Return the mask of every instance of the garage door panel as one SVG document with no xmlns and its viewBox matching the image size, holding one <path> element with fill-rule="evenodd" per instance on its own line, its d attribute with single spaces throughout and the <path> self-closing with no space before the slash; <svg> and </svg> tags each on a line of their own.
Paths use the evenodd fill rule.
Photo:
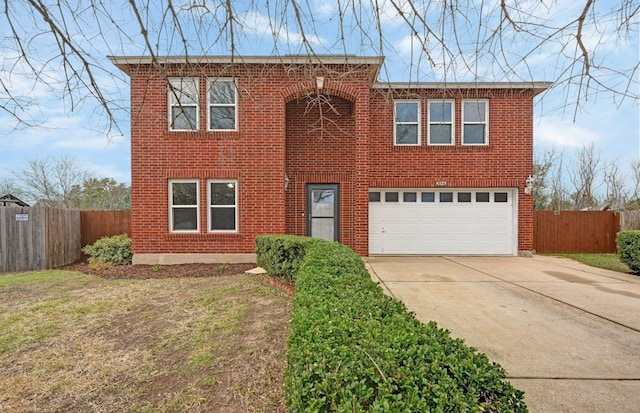
<svg viewBox="0 0 640 413">
<path fill-rule="evenodd" d="M 432 254 L 437 255 L 450 254 L 490 255 L 514 254 L 514 222 L 515 212 L 511 192 L 507 203 L 444 203 L 432 202 L 426 203 L 416 202 L 370 203 L 370 254 Z"/>
</svg>

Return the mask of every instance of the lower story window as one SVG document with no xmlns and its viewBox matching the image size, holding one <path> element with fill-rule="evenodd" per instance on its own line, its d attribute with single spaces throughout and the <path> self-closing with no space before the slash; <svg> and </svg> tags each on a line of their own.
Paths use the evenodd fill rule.
<svg viewBox="0 0 640 413">
<path fill-rule="evenodd" d="M 238 185 L 236 180 L 208 180 L 209 226 L 209 232 L 237 232 L 238 202 Z"/>
<path fill-rule="evenodd" d="M 199 210 L 198 206 L 199 192 L 198 180 L 171 180 L 169 183 L 170 227 L 170 232 L 198 232 L 199 228 L 198 223 Z"/>
</svg>

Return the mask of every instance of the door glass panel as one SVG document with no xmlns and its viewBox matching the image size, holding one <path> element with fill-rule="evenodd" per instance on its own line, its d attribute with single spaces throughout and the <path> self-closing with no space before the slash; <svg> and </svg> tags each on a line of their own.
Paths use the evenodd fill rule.
<svg viewBox="0 0 640 413">
<path fill-rule="evenodd" d="M 453 202 L 453 193 L 451 192 L 443 192 L 439 193 L 439 201 L 442 203 L 449 202 Z"/>
<path fill-rule="evenodd" d="M 334 217 L 334 191 L 330 189 L 313 189 L 312 192 L 312 200 L 311 217 Z"/>
<path fill-rule="evenodd" d="M 319 238 L 331 241 L 335 241 L 334 228 L 335 226 L 333 218 L 312 218 L 311 222 L 311 226 L 312 236 L 315 238 Z"/>
<path fill-rule="evenodd" d="M 407 203 L 410 202 L 416 202 L 417 200 L 417 196 L 416 192 L 404 192 L 403 195 L 403 202 Z"/>
<path fill-rule="evenodd" d="M 398 202 L 398 192 L 386 192 L 385 195 L 385 202 Z"/>
</svg>

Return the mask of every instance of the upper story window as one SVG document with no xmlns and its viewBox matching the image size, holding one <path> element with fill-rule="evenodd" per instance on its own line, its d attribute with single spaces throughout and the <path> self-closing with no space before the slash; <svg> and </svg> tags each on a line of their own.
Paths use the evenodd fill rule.
<svg viewBox="0 0 640 413">
<path fill-rule="evenodd" d="M 198 222 L 199 210 L 198 202 L 199 196 L 199 186 L 197 180 L 171 180 L 169 183 L 169 221 L 170 232 L 198 232 L 199 228 Z"/>
<path fill-rule="evenodd" d="M 209 189 L 208 193 L 209 211 L 209 232 L 237 232 L 237 219 L 238 215 L 237 211 L 238 205 L 237 198 L 238 200 L 238 183 L 234 180 L 208 180 Z"/>
<path fill-rule="evenodd" d="M 428 122 L 429 126 L 428 137 L 429 144 L 434 145 L 454 145 L 454 100 L 429 100 Z"/>
<path fill-rule="evenodd" d="M 198 119 L 198 78 L 170 78 L 168 90 L 169 114 L 169 129 L 175 131 L 180 131 L 197 130 L 199 126 Z"/>
<path fill-rule="evenodd" d="M 237 91 L 236 84 L 234 79 L 217 78 L 213 79 L 209 79 L 208 86 L 208 101 L 209 109 L 208 113 L 209 121 L 208 129 L 215 131 L 233 131 L 237 130 Z"/>
<path fill-rule="evenodd" d="M 462 145 L 484 145 L 488 144 L 488 100 L 464 100 L 462 110 L 463 123 L 462 138 Z"/>
<path fill-rule="evenodd" d="M 396 100 L 394 103 L 394 145 L 420 145 L 420 100 Z"/>
</svg>

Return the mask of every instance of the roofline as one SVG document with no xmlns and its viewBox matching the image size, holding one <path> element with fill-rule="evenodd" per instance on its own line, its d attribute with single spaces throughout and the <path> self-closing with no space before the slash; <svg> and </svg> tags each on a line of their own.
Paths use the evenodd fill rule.
<svg viewBox="0 0 640 413">
<path fill-rule="evenodd" d="M 175 56 L 157 56 L 153 58 L 150 56 L 106 56 L 111 62 L 122 70 L 126 72 L 126 68 L 130 65 L 174 64 L 229 64 L 233 63 L 246 64 L 314 64 L 337 65 L 341 64 L 360 65 L 371 65 L 375 66 L 377 70 L 382 64 L 384 57 L 380 56 L 333 55 L 294 55 L 272 56 L 259 56 L 255 55 L 247 56 L 243 55 L 231 56 L 209 56 L 195 55 L 193 56 L 177 55 Z"/>
<path fill-rule="evenodd" d="M 372 89 L 428 89 L 449 90 L 472 89 L 510 89 L 533 90 L 534 96 L 543 92 L 551 87 L 554 83 L 543 81 L 535 81 L 531 82 L 377 82 L 372 85 Z"/>
</svg>

